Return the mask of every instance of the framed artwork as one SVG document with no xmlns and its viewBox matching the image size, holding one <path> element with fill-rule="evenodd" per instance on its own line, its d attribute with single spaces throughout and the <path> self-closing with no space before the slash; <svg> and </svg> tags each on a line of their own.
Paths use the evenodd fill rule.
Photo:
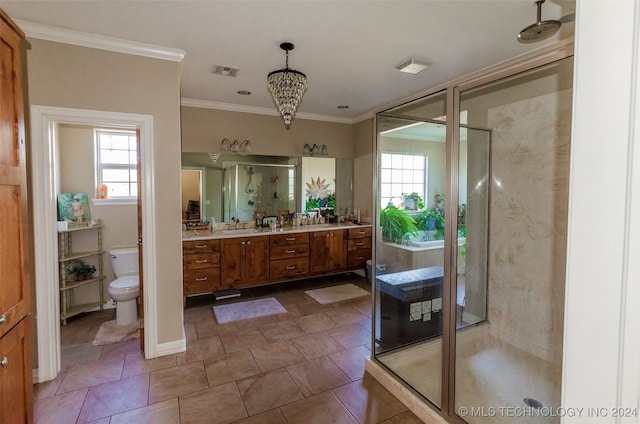
<svg viewBox="0 0 640 424">
<path fill-rule="evenodd" d="M 62 193 L 58 195 L 58 199 L 59 221 L 67 221 L 71 225 L 88 225 L 90 219 L 90 213 L 88 201 L 88 197 L 86 193 Z"/>
</svg>

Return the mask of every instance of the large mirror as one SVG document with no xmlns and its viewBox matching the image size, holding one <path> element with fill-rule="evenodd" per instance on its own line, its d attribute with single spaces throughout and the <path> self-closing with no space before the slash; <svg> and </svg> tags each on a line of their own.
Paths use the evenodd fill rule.
<svg viewBox="0 0 640 424">
<path fill-rule="evenodd" d="M 208 153 L 194 152 L 182 152 L 182 207 L 183 219 L 211 220 L 213 218 L 217 222 L 226 222 L 236 219 L 243 221 L 253 221 L 255 212 L 262 212 L 269 216 L 277 216 L 280 211 L 285 210 L 303 212 L 309 207 L 309 194 L 320 188 L 331 195 L 331 200 L 335 202 L 335 212 L 346 212 L 352 208 L 352 184 L 353 168 L 351 159 L 339 159 L 323 157 L 292 157 L 253 155 L 223 154 L 218 157 L 211 157 Z"/>
</svg>

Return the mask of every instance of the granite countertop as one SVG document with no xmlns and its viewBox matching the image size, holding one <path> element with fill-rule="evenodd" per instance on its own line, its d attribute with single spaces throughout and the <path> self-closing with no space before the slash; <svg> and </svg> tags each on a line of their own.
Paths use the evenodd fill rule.
<svg viewBox="0 0 640 424">
<path fill-rule="evenodd" d="M 183 241 L 197 240 L 220 239 L 238 237 L 243 237 L 260 236 L 276 234 L 299 233 L 330 230 L 335 229 L 343 229 L 371 227 L 371 224 L 365 223 L 360 224 L 346 223 L 341 224 L 315 224 L 295 226 L 288 225 L 284 227 L 273 230 L 266 227 L 252 227 L 241 229 L 224 229 L 218 228 L 215 232 L 205 231 L 197 231 L 191 230 L 183 231 L 182 237 Z"/>
</svg>

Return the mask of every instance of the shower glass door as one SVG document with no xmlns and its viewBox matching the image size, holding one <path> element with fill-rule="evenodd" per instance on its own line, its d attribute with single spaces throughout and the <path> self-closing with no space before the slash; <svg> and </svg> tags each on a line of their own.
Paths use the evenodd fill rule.
<svg viewBox="0 0 640 424">
<path fill-rule="evenodd" d="M 560 423 L 560 418 L 554 413 L 560 405 L 567 220 L 573 62 L 571 57 L 490 84 L 468 89 L 460 94 L 460 108 L 470 126 L 492 128 L 491 134 L 465 128 L 460 129 L 458 172 L 458 192 L 466 192 L 466 206 L 458 218 L 458 229 L 466 238 L 457 255 L 457 299 L 462 301 L 457 310 L 458 325 L 455 337 L 455 397 L 454 413 L 469 423 Z"/>
<path fill-rule="evenodd" d="M 378 115 L 378 189 L 379 223 L 374 266 L 370 269 L 375 279 L 375 358 L 439 409 L 442 405 L 444 274 L 446 163 L 446 94 L 440 93 L 411 104 L 402 106 Z"/>
</svg>

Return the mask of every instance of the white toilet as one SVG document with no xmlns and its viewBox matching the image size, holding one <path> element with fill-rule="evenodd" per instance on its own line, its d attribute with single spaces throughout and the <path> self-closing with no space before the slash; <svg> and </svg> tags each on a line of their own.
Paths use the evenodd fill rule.
<svg viewBox="0 0 640 424">
<path fill-rule="evenodd" d="M 116 325 L 125 325 L 133 323 L 137 321 L 137 299 L 139 295 L 139 280 L 138 257 L 138 251 L 137 247 L 129 248 L 113 249 L 109 250 L 110 259 L 113 271 L 117 278 L 108 284 L 108 292 L 111 298 L 117 302 L 116 307 Z"/>
</svg>

